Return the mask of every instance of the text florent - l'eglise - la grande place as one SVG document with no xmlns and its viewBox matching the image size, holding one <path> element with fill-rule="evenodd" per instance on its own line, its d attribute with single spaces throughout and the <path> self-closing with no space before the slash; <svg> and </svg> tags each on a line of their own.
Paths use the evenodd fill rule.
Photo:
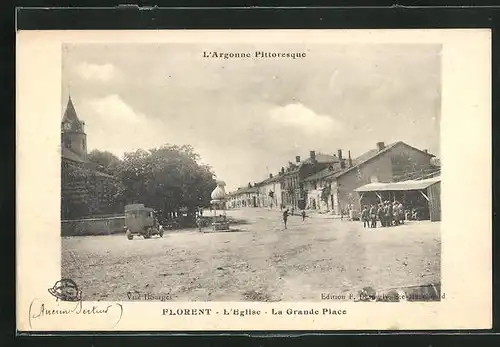
<svg viewBox="0 0 500 347">
<path fill-rule="evenodd" d="M 317 315 L 347 315 L 347 310 L 343 309 L 322 308 L 320 309 L 294 309 L 290 308 L 286 309 L 279 309 L 273 308 L 269 311 L 264 311 L 257 309 L 243 309 L 225 308 L 220 311 L 215 311 L 209 308 L 187 309 L 177 308 L 179 309 L 163 309 L 163 315 L 172 316 L 200 316 L 221 315 L 244 316 L 274 315 L 281 316 L 287 315 L 288 316 Z"/>
</svg>

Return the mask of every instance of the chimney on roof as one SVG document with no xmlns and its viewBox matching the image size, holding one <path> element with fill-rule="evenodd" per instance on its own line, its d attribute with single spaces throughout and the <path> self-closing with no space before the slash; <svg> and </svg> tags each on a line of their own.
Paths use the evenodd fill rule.
<svg viewBox="0 0 500 347">
<path fill-rule="evenodd" d="M 269 173 L 269 178 L 273 178 L 273 174 L 271 173 Z"/>
<path fill-rule="evenodd" d="M 428 149 L 424 149 L 423 151 L 424 153 L 428 153 Z"/>
<path fill-rule="evenodd" d="M 283 167 L 281 167 L 281 174 L 284 174 L 285 172 L 285 168 Z"/>
<path fill-rule="evenodd" d="M 310 152 L 310 159 L 313 161 L 317 160 L 316 159 L 316 152 L 312 150 Z"/>
<path fill-rule="evenodd" d="M 301 159 L 300 156 L 296 156 L 295 159 L 296 159 L 296 163 L 300 163 L 301 160 L 299 159 Z"/>
<path fill-rule="evenodd" d="M 341 169 L 345 169 L 345 159 L 340 159 L 340 165 Z"/>
<path fill-rule="evenodd" d="M 385 147 L 385 143 L 383 142 L 377 142 L 376 146 L 377 146 L 378 151 L 380 151 L 384 149 Z"/>
<path fill-rule="evenodd" d="M 338 149 L 338 157 L 339 161 L 342 161 L 342 149 Z"/>
<path fill-rule="evenodd" d="M 349 149 L 348 154 L 348 163 L 350 169 L 353 165 L 352 162 L 351 153 Z"/>
</svg>

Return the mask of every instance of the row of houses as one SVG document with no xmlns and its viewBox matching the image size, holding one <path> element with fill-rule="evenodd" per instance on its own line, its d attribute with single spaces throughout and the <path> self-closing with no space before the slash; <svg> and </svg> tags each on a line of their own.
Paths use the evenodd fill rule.
<svg viewBox="0 0 500 347">
<path fill-rule="evenodd" d="M 230 193 L 229 208 L 256 207 L 307 209 L 313 209 L 340 215 L 340 211 L 353 210 L 359 211 L 362 203 L 357 189 L 371 183 L 385 183 L 401 181 L 435 175 L 439 170 L 439 166 L 428 151 L 416 148 L 402 141 L 386 145 L 384 142 L 377 142 L 375 148 L 369 150 L 358 157 L 352 158 L 350 151 L 345 159 L 340 148 L 336 155 L 317 153 L 311 150 L 309 157 L 303 161 L 298 155 L 294 162 L 290 162 L 275 175 L 271 174 L 263 181 L 248 185 Z"/>
</svg>

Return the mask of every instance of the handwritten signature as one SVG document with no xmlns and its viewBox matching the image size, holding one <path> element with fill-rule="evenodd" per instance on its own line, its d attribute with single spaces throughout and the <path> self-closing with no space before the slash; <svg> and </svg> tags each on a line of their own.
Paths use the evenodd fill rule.
<svg viewBox="0 0 500 347">
<path fill-rule="evenodd" d="M 47 305 L 39 299 L 35 299 L 30 303 L 29 312 L 29 325 L 32 329 L 32 321 L 40 319 L 47 316 L 69 316 L 73 315 L 96 316 L 113 315 L 111 314 L 119 313 L 118 318 L 112 327 L 114 328 L 120 321 L 123 315 L 123 307 L 120 303 L 116 303 L 103 305 L 93 303 L 89 306 L 80 300 L 77 302 L 72 302 L 64 305 L 64 307 L 51 307 Z"/>
</svg>

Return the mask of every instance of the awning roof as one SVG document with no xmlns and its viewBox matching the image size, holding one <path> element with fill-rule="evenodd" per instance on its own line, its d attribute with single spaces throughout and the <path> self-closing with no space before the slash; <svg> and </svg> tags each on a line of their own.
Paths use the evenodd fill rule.
<svg viewBox="0 0 500 347">
<path fill-rule="evenodd" d="M 376 182 L 365 185 L 354 190 L 358 192 L 383 191 L 400 191 L 421 190 L 425 189 L 432 185 L 441 181 L 440 176 L 422 180 L 415 180 L 398 182 L 384 183 Z"/>
</svg>

